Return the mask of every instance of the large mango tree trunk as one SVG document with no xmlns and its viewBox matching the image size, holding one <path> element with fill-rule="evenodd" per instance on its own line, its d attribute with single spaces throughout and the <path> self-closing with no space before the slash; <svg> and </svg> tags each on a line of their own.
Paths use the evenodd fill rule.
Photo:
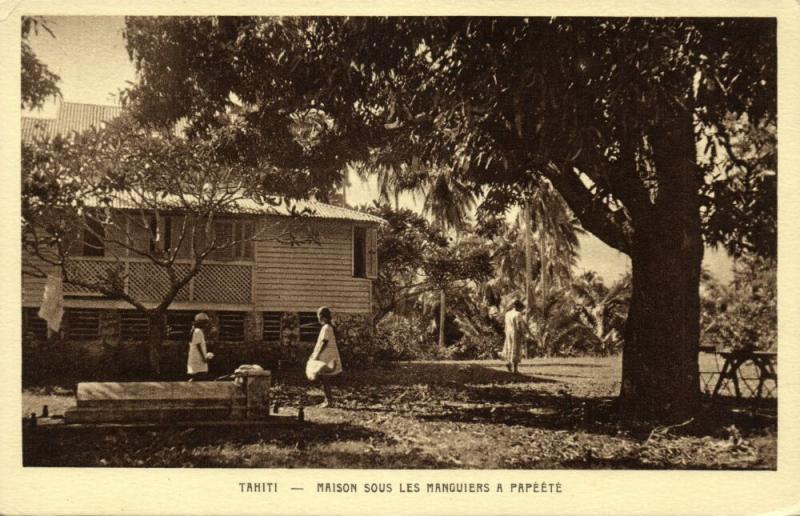
<svg viewBox="0 0 800 516">
<path fill-rule="evenodd" d="M 653 203 L 645 214 L 634 220 L 634 232 L 630 255 L 632 263 L 632 294 L 625 335 L 620 406 L 623 416 L 636 419 L 685 420 L 696 411 L 700 394 L 698 366 L 699 326 L 699 286 L 703 247 L 701 231 L 699 190 L 702 179 L 695 162 L 696 155 L 691 115 L 675 117 L 660 125 L 651 136 L 653 159 L 658 177 L 658 189 Z"/>
</svg>

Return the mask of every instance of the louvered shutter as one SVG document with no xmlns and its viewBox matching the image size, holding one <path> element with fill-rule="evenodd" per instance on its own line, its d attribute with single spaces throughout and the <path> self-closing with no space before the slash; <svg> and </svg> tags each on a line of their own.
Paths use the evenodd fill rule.
<svg viewBox="0 0 800 516">
<path fill-rule="evenodd" d="M 242 227 L 241 241 L 241 253 L 240 258 L 247 260 L 253 259 L 253 251 L 254 223 L 251 221 L 245 221 L 241 223 Z"/>
<path fill-rule="evenodd" d="M 171 225 L 171 238 L 170 247 L 176 247 L 180 243 L 177 253 L 177 258 L 189 258 L 191 255 L 191 241 L 193 226 L 186 221 L 186 226 L 184 229 L 184 224 L 186 220 L 186 216 L 173 216 L 169 218 Z M 185 231 L 182 243 L 181 241 L 181 237 L 182 231 Z"/>
<path fill-rule="evenodd" d="M 231 221 L 215 221 L 213 225 L 214 237 L 214 246 L 222 246 L 222 248 L 215 250 L 209 257 L 215 260 L 225 261 L 233 259 L 235 252 L 234 247 L 229 245 L 235 240 L 234 229 L 234 223 Z"/>
<path fill-rule="evenodd" d="M 376 278 L 378 270 L 377 243 L 377 228 L 368 228 L 366 231 L 366 274 L 368 278 Z"/>
</svg>

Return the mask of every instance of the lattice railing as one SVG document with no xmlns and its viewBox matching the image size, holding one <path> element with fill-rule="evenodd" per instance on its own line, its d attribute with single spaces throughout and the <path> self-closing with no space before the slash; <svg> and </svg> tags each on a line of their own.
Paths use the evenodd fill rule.
<svg viewBox="0 0 800 516">
<path fill-rule="evenodd" d="M 194 278 L 193 293 L 193 301 L 220 303 L 246 304 L 251 302 L 251 279 L 252 267 L 248 265 L 236 265 L 206 264 L 198 275 Z"/>
<path fill-rule="evenodd" d="M 178 294 L 174 301 L 193 301 L 226 304 L 251 304 L 252 266 L 244 264 L 222 264 L 206 263 L 199 274 L 192 279 Z M 89 282 L 107 281 L 108 270 L 117 267 L 122 267 L 121 274 L 129 274 L 125 290 L 135 299 L 147 302 L 160 300 L 169 289 L 170 281 L 164 268 L 149 262 L 132 261 L 128 263 L 88 258 L 72 259 L 68 264 L 69 276 Z M 65 283 L 64 292 L 68 294 L 97 294 L 94 290 Z M 178 278 L 190 272 L 191 266 L 187 263 L 178 263 L 175 267 Z"/>
<path fill-rule="evenodd" d="M 168 291 L 170 287 L 170 281 L 166 271 L 163 267 L 147 262 L 131 262 L 130 267 L 128 285 L 128 293 L 135 299 L 146 301 L 159 301 Z M 181 278 L 188 274 L 191 267 L 187 264 L 175 264 L 177 278 Z M 174 301 L 186 301 L 190 300 L 189 292 L 190 290 L 188 283 L 178 294 Z"/>
<path fill-rule="evenodd" d="M 81 260 L 70 260 L 66 266 L 67 272 L 70 279 L 91 283 L 103 283 L 108 281 L 108 273 L 117 267 L 124 267 L 124 265 L 118 262 L 105 260 L 79 259 Z M 65 282 L 63 288 L 65 294 L 99 294 L 95 290 Z"/>
</svg>

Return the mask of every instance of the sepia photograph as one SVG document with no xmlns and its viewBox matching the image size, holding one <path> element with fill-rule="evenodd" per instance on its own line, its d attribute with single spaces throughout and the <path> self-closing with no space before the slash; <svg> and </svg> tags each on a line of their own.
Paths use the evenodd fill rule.
<svg viewBox="0 0 800 516">
<path fill-rule="evenodd" d="M 252 470 L 233 483 L 236 493 L 330 495 L 559 496 L 566 488 L 552 470 L 778 470 L 778 27 L 777 17 L 461 16 L 171 16 L 44 15 L 27 11 L 20 16 L 20 245 L 21 467 L 27 471 L 68 468 L 185 468 Z M 373 474 L 354 480 L 324 470 L 415 470 L 417 478 L 407 483 Z M 436 470 L 520 471 L 501 481 L 434 474 Z M 268 470 L 315 470 L 306 483 L 287 484 Z"/>
<path fill-rule="evenodd" d="M 408 468 L 612 468 L 775 469 L 776 465 L 777 329 L 776 292 L 776 24 L 774 19 L 179 17 L 30 17 L 22 17 L 22 269 L 24 464 L 30 466 Z"/>
</svg>

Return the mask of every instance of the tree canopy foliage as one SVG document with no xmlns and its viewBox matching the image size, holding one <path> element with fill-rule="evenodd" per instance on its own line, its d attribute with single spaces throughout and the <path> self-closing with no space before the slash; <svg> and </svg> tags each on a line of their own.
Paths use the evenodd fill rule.
<svg viewBox="0 0 800 516">
<path fill-rule="evenodd" d="M 376 308 L 375 317 L 378 321 L 390 313 L 403 313 L 406 306 L 416 303 L 424 293 L 445 288 L 451 288 L 455 285 L 466 282 L 481 284 L 493 273 L 492 255 L 484 246 L 472 240 L 453 242 L 421 216 L 405 209 L 396 211 L 384 204 L 367 209 L 372 213 L 385 219 L 388 223 L 380 229 L 378 235 L 378 247 L 380 268 L 374 289 Z"/>
<path fill-rule="evenodd" d="M 291 169 L 307 167 L 321 179 L 335 180 L 345 163 L 358 158 L 411 166 L 452 165 L 454 174 L 486 189 L 486 205 L 502 209 L 523 194 L 540 173 L 550 179 L 587 229 L 615 248 L 628 252 L 633 229 L 631 219 L 658 212 L 668 189 L 657 165 L 659 124 L 685 111 L 693 118 L 698 141 L 708 143 L 739 168 L 750 164 L 731 142 L 730 116 L 745 114 L 758 126 L 775 120 L 775 21 L 758 19 L 605 19 L 479 18 L 128 18 L 125 36 L 141 80 L 128 97 L 145 120 L 168 122 L 187 116 L 198 133 L 218 123 L 219 113 L 243 105 L 245 126 L 238 142 L 271 157 L 275 164 Z M 737 201 L 723 194 L 737 180 L 729 174 L 713 175 L 720 162 L 712 159 L 707 170 L 704 202 L 710 215 L 706 225 L 709 242 L 724 242 L 735 233 L 760 250 L 770 250 L 769 243 L 732 231 L 730 225 L 747 224 L 747 219 L 725 222 Z M 310 111 L 325 113 L 331 122 L 320 129 L 315 147 L 304 149 L 290 141 L 292 121 Z M 747 190 L 771 206 L 769 185 Z"/>
<path fill-rule="evenodd" d="M 26 109 L 41 108 L 47 99 L 60 97 L 60 90 L 57 85 L 61 78 L 54 73 L 37 57 L 30 44 L 30 38 L 31 34 L 38 35 L 40 29 L 55 37 L 44 18 L 38 17 L 23 16 L 21 20 L 21 108 Z"/>
</svg>

